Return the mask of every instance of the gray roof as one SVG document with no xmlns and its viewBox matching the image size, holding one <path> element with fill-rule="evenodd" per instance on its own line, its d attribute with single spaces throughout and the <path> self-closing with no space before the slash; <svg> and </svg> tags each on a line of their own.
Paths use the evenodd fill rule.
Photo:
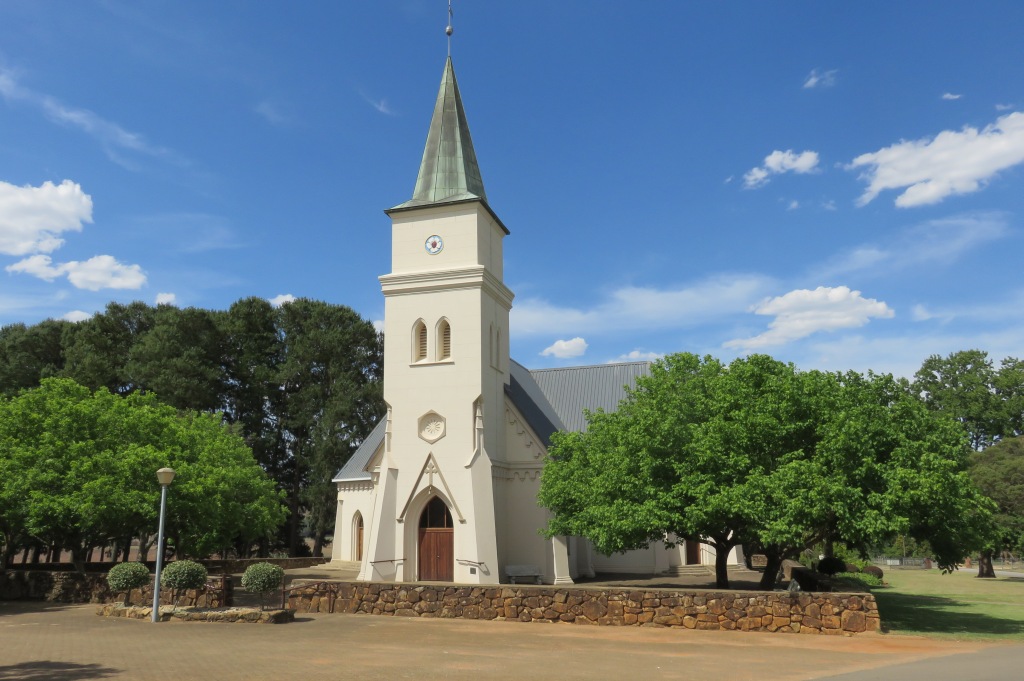
<svg viewBox="0 0 1024 681">
<path fill-rule="evenodd" d="M 599 409 L 609 412 L 616 411 L 622 399 L 626 398 L 626 388 L 633 389 L 638 377 L 648 375 L 650 371 L 650 362 L 622 363 L 535 370 L 529 373 L 539 387 L 551 407 L 564 425 L 564 431 L 583 431 L 587 428 L 584 410 L 595 411 Z"/>
<path fill-rule="evenodd" d="M 451 59 L 447 57 L 445 66 L 412 199 L 396 207 L 392 210 L 471 200 L 480 200 L 486 203 L 486 194 Z"/>
<path fill-rule="evenodd" d="M 368 480 L 372 477 L 365 469 L 373 455 L 383 442 L 386 430 L 386 418 L 381 418 L 379 422 L 347 462 L 339 471 L 331 482 L 336 482 L 344 480 Z"/>
</svg>

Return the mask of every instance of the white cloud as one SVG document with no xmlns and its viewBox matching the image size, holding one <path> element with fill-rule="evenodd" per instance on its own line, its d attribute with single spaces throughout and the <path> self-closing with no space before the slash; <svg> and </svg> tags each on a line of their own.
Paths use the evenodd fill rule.
<svg viewBox="0 0 1024 681">
<path fill-rule="evenodd" d="M 129 169 L 134 169 L 133 165 L 121 156 L 120 152 L 127 151 L 154 157 L 182 164 L 187 163 L 170 150 L 149 144 L 141 134 L 126 130 L 117 124 L 104 119 L 92 111 L 67 106 L 52 96 L 37 92 L 23 86 L 19 83 L 15 72 L 0 67 L 0 95 L 9 102 L 23 102 L 41 110 L 46 117 L 57 124 L 79 129 L 97 140 L 111 160 Z"/>
<path fill-rule="evenodd" d="M 799 202 L 796 200 L 791 200 L 787 206 L 787 210 L 790 211 L 797 210 L 800 206 Z"/>
<path fill-rule="evenodd" d="M 913 266 L 938 263 L 947 264 L 955 262 L 962 254 L 982 245 L 1005 237 L 1009 232 L 1005 215 L 995 212 L 981 212 L 957 215 L 941 219 L 931 220 L 909 227 L 882 245 L 864 244 L 831 260 L 813 274 L 818 279 L 830 279 L 856 272 L 871 270 L 888 273 Z"/>
<path fill-rule="evenodd" d="M 792 172 L 799 174 L 804 174 L 816 172 L 819 161 L 819 156 L 817 152 L 811 151 L 804 151 L 798 154 L 790 150 L 783 151 L 775 150 L 765 158 L 762 166 L 753 168 L 744 175 L 744 188 L 754 188 L 762 186 L 768 182 L 771 175 Z"/>
<path fill-rule="evenodd" d="M 70 283 L 77 288 L 95 291 L 103 289 L 138 289 L 146 283 L 146 277 L 139 265 L 126 265 L 119 262 L 113 257 L 108 255 L 99 255 L 82 262 L 74 261 L 54 265 L 48 255 L 33 255 L 5 268 L 7 272 L 28 274 L 47 281 L 52 281 L 58 277 L 66 275 Z"/>
<path fill-rule="evenodd" d="M 373 327 L 377 333 L 383 333 L 385 327 L 383 319 L 372 320 Z"/>
<path fill-rule="evenodd" d="M 608 363 L 623 362 L 632 362 L 645 361 L 650 362 L 658 360 L 664 357 L 664 354 L 655 352 L 643 351 L 637 349 L 625 354 L 619 356 L 614 360 Z"/>
<path fill-rule="evenodd" d="M 962 98 L 963 94 L 954 94 L 949 92 L 945 92 L 941 97 L 941 99 L 949 101 L 958 100 Z"/>
<path fill-rule="evenodd" d="M 155 300 L 155 305 L 172 305 L 176 303 L 176 295 L 173 293 L 157 293 Z"/>
<path fill-rule="evenodd" d="M 281 294 L 269 299 L 270 304 L 274 307 L 279 307 L 285 304 L 292 302 L 296 300 L 295 296 L 291 294 Z"/>
<path fill-rule="evenodd" d="M 1015 108 L 1013 104 L 999 104 L 997 103 L 994 108 L 998 111 L 1006 111 Z"/>
<path fill-rule="evenodd" d="M 74 310 L 63 315 L 62 319 L 76 323 L 88 320 L 94 315 L 80 310 Z"/>
<path fill-rule="evenodd" d="M 801 289 L 792 291 L 782 296 L 765 300 L 753 309 L 756 314 L 776 317 L 769 325 L 769 330 L 754 337 L 727 341 L 723 346 L 748 351 L 766 347 L 783 345 L 821 331 L 831 331 L 864 326 L 873 318 L 892 318 L 895 312 L 884 303 L 875 299 L 863 298 L 860 291 L 852 291 L 846 286 L 833 287 L 819 287 L 814 290 Z"/>
<path fill-rule="evenodd" d="M 537 298 L 523 300 L 513 307 L 511 314 L 512 331 L 516 336 L 598 334 L 627 330 L 633 333 L 657 329 L 692 328 L 729 315 L 748 310 L 752 303 L 763 297 L 772 280 L 759 275 L 738 275 L 724 275 L 698 282 L 689 286 L 669 289 L 626 287 L 614 290 L 602 301 L 590 308 L 579 308 L 558 306 Z"/>
<path fill-rule="evenodd" d="M 397 112 L 393 110 L 385 98 L 374 98 L 365 93 L 360 93 L 363 99 L 376 110 L 381 113 L 386 115 L 393 116 L 397 115 Z"/>
<path fill-rule="evenodd" d="M 285 125 L 288 121 L 288 117 L 283 113 L 278 105 L 268 100 L 264 100 L 257 105 L 254 110 L 268 122 L 274 125 Z"/>
<path fill-rule="evenodd" d="M 579 357 L 586 353 L 589 344 L 581 337 L 576 337 L 570 340 L 558 340 L 553 344 L 545 349 L 540 354 L 543 356 L 553 356 L 562 359 Z"/>
<path fill-rule="evenodd" d="M 92 223 L 92 201 L 90 196 L 84 193 L 79 185 L 69 180 L 64 180 L 59 186 L 47 181 L 37 187 L 29 186 L 20 187 L 0 181 L 0 253 L 16 256 L 54 251 L 65 242 L 58 236 L 64 231 L 81 231 L 83 223 Z"/>
<path fill-rule="evenodd" d="M 819 87 L 830 87 L 835 85 L 836 81 L 837 69 L 823 71 L 818 69 L 813 69 L 804 81 L 803 86 L 804 89 L 811 89 Z"/>
<path fill-rule="evenodd" d="M 1000 171 L 1024 162 L 1024 113 L 1015 112 L 1001 117 L 981 130 L 967 126 L 960 131 L 943 131 L 931 139 L 925 138 L 914 141 L 902 141 L 874 152 L 860 155 L 849 164 L 848 168 L 864 168 L 860 177 L 868 182 L 868 187 L 856 203 L 862 206 L 870 202 L 885 190 L 907 188 L 894 200 L 897 207 L 911 207 L 938 203 L 948 196 L 975 192 Z"/>
</svg>

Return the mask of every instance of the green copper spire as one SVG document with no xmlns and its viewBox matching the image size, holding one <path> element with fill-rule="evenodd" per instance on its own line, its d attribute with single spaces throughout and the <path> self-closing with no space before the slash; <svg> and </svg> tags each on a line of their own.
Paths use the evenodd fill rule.
<svg viewBox="0 0 1024 681">
<path fill-rule="evenodd" d="M 395 208 L 408 208 L 432 204 L 475 199 L 486 201 L 486 195 L 451 60 L 447 58 L 412 199 Z"/>
</svg>

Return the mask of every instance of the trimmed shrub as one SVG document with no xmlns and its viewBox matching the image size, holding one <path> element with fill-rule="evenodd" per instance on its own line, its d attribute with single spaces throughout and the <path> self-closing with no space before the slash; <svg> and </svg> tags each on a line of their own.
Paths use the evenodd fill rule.
<svg viewBox="0 0 1024 681">
<path fill-rule="evenodd" d="M 868 565 L 863 568 L 862 573 L 876 577 L 880 581 L 880 583 L 884 576 L 884 571 L 879 567 L 875 565 Z"/>
<path fill-rule="evenodd" d="M 170 563 L 161 570 L 161 587 L 168 587 L 172 593 L 172 602 L 176 603 L 178 594 L 184 590 L 204 588 L 208 575 L 207 569 L 202 565 L 190 560 L 179 560 Z"/>
<path fill-rule="evenodd" d="M 114 565 L 107 573 L 107 583 L 114 593 L 124 592 L 124 605 L 129 607 L 131 591 L 142 587 L 148 584 L 150 579 L 150 573 L 147 567 L 139 562 L 125 562 Z"/>
<path fill-rule="evenodd" d="M 846 562 L 836 557 L 825 557 L 818 563 L 818 572 L 829 575 L 833 575 L 842 572 L 846 569 Z"/>
<path fill-rule="evenodd" d="M 858 573 L 862 571 L 859 566 L 853 563 L 847 562 L 845 565 L 845 573 Z"/>
<path fill-rule="evenodd" d="M 882 580 L 872 575 L 861 572 L 843 572 L 833 575 L 833 579 L 850 585 L 856 588 L 862 588 L 867 590 L 871 587 L 879 587 L 883 586 Z"/>
<path fill-rule="evenodd" d="M 241 585 L 246 591 L 260 594 L 261 610 L 264 610 L 264 598 L 265 594 L 278 588 L 282 583 L 284 576 L 284 571 L 282 567 L 270 563 L 263 562 L 253 564 L 247 567 L 241 579 Z"/>
</svg>

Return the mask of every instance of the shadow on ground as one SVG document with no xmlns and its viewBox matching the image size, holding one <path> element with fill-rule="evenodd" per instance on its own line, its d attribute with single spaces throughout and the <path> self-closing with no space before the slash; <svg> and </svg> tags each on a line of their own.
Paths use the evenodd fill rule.
<svg viewBox="0 0 1024 681">
<path fill-rule="evenodd" d="M 877 589 L 873 592 L 877 601 L 884 631 L 895 633 L 928 633 L 1008 635 L 1024 633 L 1024 622 L 996 617 L 979 613 L 964 612 L 965 604 L 946 597 L 904 594 Z"/>
<path fill-rule="evenodd" d="M 56 611 L 66 609 L 73 606 L 73 604 L 57 602 L 53 602 L 37 600 L 26 600 L 22 601 L 0 601 L 0 617 L 21 614 L 28 612 Z M 7 677 L 0 676 L 0 679 L 6 679 Z"/>
<path fill-rule="evenodd" d="M 116 669 L 95 664 L 79 664 L 63 662 L 45 661 L 30 661 L 11 665 L 0 666 L 0 680 L 5 681 L 73 681 L 108 678 L 120 674 L 123 670 Z"/>
</svg>

